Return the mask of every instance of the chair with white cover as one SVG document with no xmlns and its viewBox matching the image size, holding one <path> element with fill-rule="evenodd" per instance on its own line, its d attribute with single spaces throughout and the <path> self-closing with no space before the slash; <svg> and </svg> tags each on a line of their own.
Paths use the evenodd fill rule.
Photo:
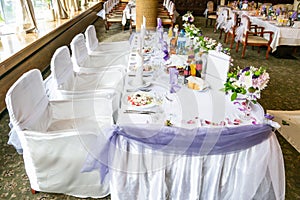
<svg viewBox="0 0 300 200">
<path fill-rule="evenodd" d="M 116 23 L 121 24 L 122 22 L 122 8 L 120 11 L 119 9 L 115 10 L 115 8 L 116 4 L 113 1 L 109 0 L 103 3 L 103 8 L 105 12 L 103 15 L 103 17 L 105 25 L 106 31 L 108 31 L 110 27 L 113 23 Z"/>
<path fill-rule="evenodd" d="M 88 50 L 88 54 L 91 55 L 96 55 L 100 53 L 126 53 L 126 51 L 129 55 L 130 49 L 130 44 L 128 39 L 128 41 L 108 42 L 99 42 L 99 41 L 96 34 L 96 30 L 94 25 L 89 25 L 86 29 L 84 35 L 86 39 L 86 45 Z"/>
<path fill-rule="evenodd" d="M 225 38 L 226 36 L 226 27 L 227 25 L 230 21 L 230 17 L 231 9 L 228 7 L 223 7 L 219 6 L 218 13 L 219 11 L 218 16 L 216 22 L 216 30 L 218 30 L 219 28 L 220 32 L 219 39 L 223 38 L 222 37 L 222 33 L 225 32 Z"/>
<path fill-rule="evenodd" d="M 274 33 L 275 32 L 269 31 L 265 31 L 264 29 L 266 28 L 258 26 L 252 26 L 250 18 L 246 15 L 242 15 L 241 19 L 241 23 L 240 27 L 242 27 L 239 31 L 239 36 L 237 31 L 236 41 L 237 40 L 236 48 L 236 52 L 238 52 L 239 47 L 239 43 L 242 43 L 243 47 L 242 54 L 242 58 L 244 58 L 247 46 L 258 47 L 258 53 L 260 53 L 260 47 L 267 47 L 266 54 L 266 59 L 268 59 L 269 53 L 271 49 L 270 43 L 271 45 L 273 39 L 272 37 Z M 250 30 L 254 28 L 254 32 Z"/>
<path fill-rule="evenodd" d="M 236 30 L 239 25 L 238 22 L 238 14 L 235 12 L 231 12 L 231 16 L 229 22 L 227 23 L 225 31 L 226 33 L 224 41 L 226 44 L 230 39 L 230 49 L 232 49 L 235 37 L 236 37 Z"/>
<path fill-rule="evenodd" d="M 71 58 L 70 52 L 67 46 L 62 46 L 56 50 L 52 57 L 50 66 L 51 72 L 51 82 L 47 88 L 47 92 L 50 99 L 65 99 L 88 98 L 103 97 L 108 98 L 112 98 L 115 112 L 119 108 L 119 104 L 121 95 L 124 85 L 124 72 L 120 69 L 116 68 L 108 69 L 102 68 L 93 73 L 79 73 L 73 71 L 73 64 Z"/>
<path fill-rule="evenodd" d="M 109 184 L 107 179 L 101 184 L 100 178 L 98 172 L 85 173 L 81 173 L 81 169 L 88 153 L 92 147 L 91 144 L 98 136 L 103 135 L 104 141 L 106 138 L 103 131 L 101 131 L 104 127 L 109 126 L 113 123 L 112 116 L 112 106 L 111 101 L 105 98 L 97 98 L 88 100 L 56 101 L 50 101 L 47 96 L 44 87 L 41 73 L 38 69 L 33 69 L 23 74 L 11 87 L 7 92 L 5 101 L 10 118 L 10 124 L 11 130 L 9 140 L 9 144 L 14 145 L 18 152 L 23 154 L 25 168 L 33 193 L 37 191 L 53 193 L 62 193 L 79 197 L 103 197 L 109 195 Z"/>
<path fill-rule="evenodd" d="M 70 44 L 71 49 L 72 53 L 72 58 L 74 70 L 77 72 L 86 70 L 88 70 L 83 68 L 111 68 L 120 67 L 120 66 L 125 70 L 126 67 L 128 63 L 129 56 L 128 52 L 118 53 L 120 52 L 112 53 L 106 53 L 94 55 L 90 55 L 88 54 L 88 50 L 86 46 L 84 35 L 82 33 L 78 33 L 72 40 Z"/>
</svg>

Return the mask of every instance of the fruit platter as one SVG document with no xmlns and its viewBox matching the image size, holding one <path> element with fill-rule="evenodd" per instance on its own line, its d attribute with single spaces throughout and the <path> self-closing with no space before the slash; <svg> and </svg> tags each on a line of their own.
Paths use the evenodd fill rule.
<svg viewBox="0 0 300 200">
<path fill-rule="evenodd" d="M 140 91 L 139 91 L 127 96 L 127 100 L 129 105 L 135 107 L 146 108 L 151 107 L 155 105 L 154 102 L 154 98 L 152 94 L 152 93 Z"/>
</svg>

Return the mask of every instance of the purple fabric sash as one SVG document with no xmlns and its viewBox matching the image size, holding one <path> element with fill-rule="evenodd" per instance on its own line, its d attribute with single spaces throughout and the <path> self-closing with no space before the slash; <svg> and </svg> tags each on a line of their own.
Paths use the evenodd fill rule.
<svg viewBox="0 0 300 200">
<path fill-rule="evenodd" d="M 266 124 L 258 124 L 256 125 L 249 125 L 233 127 L 219 127 L 213 128 L 203 127 L 192 129 L 188 129 L 176 127 L 148 125 L 141 125 L 115 126 L 109 130 L 108 130 L 111 136 L 103 148 L 99 147 L 96 142 L 93 152 L 90 152 L 84 165 L 81 172 L 89 172 L 95 170 L 99 170 L 101 179 L 102 182 L 108 173 L 116 150 L 116 141 L 121 135 L 124 138 L 138 142 L 141 146 L 168 154 L 189 155 L 195 155 L 199 156 L 210 155 L 219 155 L 238 152 L 259 144 L 268 138 L 272 132 L 272 127 Z M 98 138 L 103 141 L 103 136 Z"/>
<path fill-rule="evenodd" d="M 181 88 L 178 84 L 178 79 L 179 71 L 175 68 L 169 68 L 169 76 L 170 82 L 169 80 L 170 86 L 170 93 L 175 93 Z"/>
</svg>

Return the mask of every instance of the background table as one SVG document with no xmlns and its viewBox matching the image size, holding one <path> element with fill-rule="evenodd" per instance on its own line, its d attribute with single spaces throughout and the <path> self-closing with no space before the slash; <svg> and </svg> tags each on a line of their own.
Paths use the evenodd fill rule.
<svg viewBox="0 0 300 200">
<path fill-rule="evenodd" d="M 272 52 L 276 52 L 277 47 L 282 46 L 300 46 L 300 28 L 296 28 L 284 26 L 278 26 L 276 25 L 277 21 L 273 20 L 267 21 L 269 20 L 264 20 L 260 17 L 253 16 L 249 16 L 251 20 L 252 23 L 265 28 L 265 31 L 272 31 L 274 32 L 273 36 L 273 40 L 271 44 Z M 267 33 L 266 36 L 268 35 Z"/>
</svg>

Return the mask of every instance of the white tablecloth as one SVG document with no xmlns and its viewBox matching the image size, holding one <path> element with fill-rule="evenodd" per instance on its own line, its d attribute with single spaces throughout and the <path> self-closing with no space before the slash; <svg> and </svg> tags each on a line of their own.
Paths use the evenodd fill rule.
<svg viewBox="0 0 300 200">
<path fill-rule="evenodd" d="M 109 164 L 110 191 L 112 199 L 134 199 L 138 200 L 153 199 L 203 199 L 207 200 L 224 199 L 238 200 L 255 199 L 284 199 L 285 193 L 285 179 L 283 158 L 279 144 L 274 133 L 270 133 L 269 137 L 256 145 L 236 152 L 213 155 L 203 154 L 195 155 L 185 155 L 174 153 L 167 153 L 162 150 L 154 149 L 136 140 L 120 135 L 113 137 L 107 136 L 114 146 L 110 146 L 113 150 L 105 157 L 112 160 Z M 124 113 L 127 109 L 138 110 L 128 104 L 127 97 L 134 92 L 129 90 L 135 88 L 131 84 L 134 77 L 129 67 L 122 100 L 117 122 L 120 127 L 127 124 L 142 124 L 146 126 L 155 124 L 163 126 L 166 119 L 170 120 L 173 125 L 189 130 L 196 127 L 208 127 L 210 131 L 207 137 L 212 137 L 215 132 L 215 127 L 220 127 L 222 121 L 227 127 L 233 127 L 264 122 L 264 111 L 259 104 L 252 105 L 252 118 L 248 120 L 241 120 L 239 125 L 235 125 L 234 122 L 239 122 L 241 113 L 237 108 L 238 104 L 233 104 L 223 92 L 210 90 L 200 91 L 192 90 L 181 84 L 181 89 L 175 93 L 170 94 L 169 76 L 163 68 L 149 77 L 143 77 L 145 85 L 152 90 L 150 92 L 157 100 L 154 105 L 138 111 L 152 111 L 152 114 Z M 137 46 L 133 46 L 129 66 L 134 66 Z M 138 45 L 137 37 L 133 37 L 133 44 Z M 103 140 L 98 144 L 99 149 L 103 148 Z M 212 144 L 206 143 L 204 149 Z M 186 134 L 187 139 L 192 136 Z M 152 74 L 148 72 L 144 75 Z"/>
<path fill-rule="evenodd" d="M 264 21 L 261 17 L 249 16 L 253 24 L 257 24 L 259 26 L 265 27 L 265 31 L 272 31 L 274 32 L 273 36 L 273 40 L 271 44 L 272 52 L 276 51 L 277 47 L 282 45 L 293 46 L 299 46 L 300 44 L 300 28 L 296 28 L 284 26 L 277 26 L 276 23 L 278 23 L 274 20 L 269 21 L 265 20 Z M 267 33 L 266 36 L 270 36 Z"/>
</svg>

